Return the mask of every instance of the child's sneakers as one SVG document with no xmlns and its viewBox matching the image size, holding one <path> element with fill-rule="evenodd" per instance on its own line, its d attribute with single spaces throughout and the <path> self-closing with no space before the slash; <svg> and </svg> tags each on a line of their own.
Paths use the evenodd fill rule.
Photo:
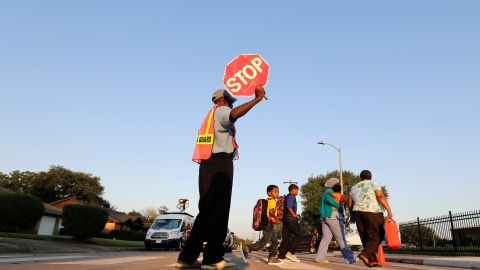
<svg viewBox="0 0 480 270">
<path fill-rule="evenodd" d="M 286 255 L 285 255 L 287 259 L 288 259 L 294 262 L 300 262 L 300 260 L 296 257 L 297 256 L 289 252 L 288 251 Z"/>
<path fill-rule="evenodd" d="M 270 257 L 268 260 L 268 265 L 279 265 L 283 264 L 283 261 L 280 260 L 275 257 Z"/>
<path fill-rule="evenodd" d="M 242 247 L 242 252 L 245 259 L 248 259 L 249 253 L 251 253 L 251 250 L 249 246 L 247 245 Z"/>
</svg>

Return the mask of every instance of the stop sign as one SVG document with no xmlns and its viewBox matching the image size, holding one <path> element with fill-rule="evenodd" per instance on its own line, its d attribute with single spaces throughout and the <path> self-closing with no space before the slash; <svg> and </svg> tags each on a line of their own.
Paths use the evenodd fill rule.
<svg viewBox="0 0 480 270">
<path fill-rule="evenodd" d="M 224 78 L 224 84 L 231 93 L 235 96 L 252 96 L 255 92 L 256 85 L 266 85 L 268 81 L 269 69 L 269 64 L 258 54 L 241 54 L 234 59 L 225 67 Z"/>
</svg>

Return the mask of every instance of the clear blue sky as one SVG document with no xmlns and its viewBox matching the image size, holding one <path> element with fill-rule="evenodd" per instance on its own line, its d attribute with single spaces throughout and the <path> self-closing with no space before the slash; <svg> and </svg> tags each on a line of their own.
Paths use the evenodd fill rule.
<svg viewBox="0 0 480 270">
<path fill-rule="evenodd" d="M 210 94 L 222 86 L 224 64 L 240 53 L 260 53 L 272 66 L 267 92 L 270 100 L 262 103 L 237 124 L 241 158 L 236 162 L 230 224 L 231 229 L 242 236 L 250 236 L 251 210 L 256 199 L 264 195 L 266 185 L 293 178 L 303 184 L 309 176 L 337 169 L 337 155 L 333 149 L 314 144 L 322 138 L 344 149 L 344 168 L 358 173 L 368 167 L 374 174 L 374 178 L 389 189 L 393 211 L 399 221 L 478 208 L 479 178 L 475 171 L 480 162 L 480 106 L 480 1 L 346 1 L 338 2 L 246 1 L 242 4 L 226 1 L 97 1 L 1 1 L 0 6 L 0 171 L 25 170 L 47 170 L 51 164 L 98 175 L 106 189 L 105 197 L 122 211 L 164 205 L 173 210 L 179 197 L 191 198 L 190 212 L 197 213 L 197 165 L 190 161 L 198 127 L 211 105 Z M 238 103 L 250 100 L 242 97 Z"/>
</svg>

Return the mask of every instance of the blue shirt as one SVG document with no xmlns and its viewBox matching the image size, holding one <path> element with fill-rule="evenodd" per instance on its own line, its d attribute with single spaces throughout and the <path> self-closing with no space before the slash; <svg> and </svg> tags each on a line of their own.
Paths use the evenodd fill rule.
<svg viewBox="0 0 480 270">
<path fill-rule="evenodd" d="M 285 215 L 291 215 L 289 211 L 288 212 L 288 208 L 292 208 L 295 213 L 297 213 L 297 206 L 296 197 L 289 194 L 285 198 L 285 204 L 287 209 L 285 211 Z"/>
</svg>

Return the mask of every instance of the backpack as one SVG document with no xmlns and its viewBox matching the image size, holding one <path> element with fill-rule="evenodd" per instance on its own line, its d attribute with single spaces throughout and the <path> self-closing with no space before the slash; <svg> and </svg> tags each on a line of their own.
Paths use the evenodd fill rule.
<svg viewBox="0 0 480 270">
<path fill-rule="evenodd" d="M 256 231 L 260 231 L 264 229 L 268 224 L 268 212 L 267 214 L 268 201 L 265 199 L 259 199 L 255 205 L 253 209 L 253 213 L 252 228 Z"/>
<path fill-rule="evenodd" d="M 285 199 L 287 195 L 283 196 L 280 196 L 277 201 L 277 216 L 281 222 L 283 219 L 283 218 L 285 211 Z"/>
</svg>

